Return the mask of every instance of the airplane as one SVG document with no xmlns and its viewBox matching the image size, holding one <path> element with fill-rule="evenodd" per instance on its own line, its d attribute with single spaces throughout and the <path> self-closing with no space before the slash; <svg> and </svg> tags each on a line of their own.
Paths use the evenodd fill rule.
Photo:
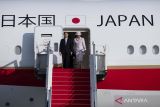
<svg viewBox="0 0 160 107">
<path fill-rule="evenodd" d="M 160 1 L 156 0 L 44 0 L 1 0 L 0 3 L 0 83 L 0 107 L 77 107 L 128 107 L 156 107 L 160 106 L 159 100 L 160 96 L 160 48 L 160 36 L 159 38 L 160 30 Z M 73 68 L 63 68 L 62 57 L 59 53 L 59 47 L 60 41 L 63 37 L 65 31 L 69 34 L 69 38 L 73 40 L 75 37 L 76 32 L 81 32 L 86 44 L 86 49 L 81 68 L 71 67 Z"/>
</svg>

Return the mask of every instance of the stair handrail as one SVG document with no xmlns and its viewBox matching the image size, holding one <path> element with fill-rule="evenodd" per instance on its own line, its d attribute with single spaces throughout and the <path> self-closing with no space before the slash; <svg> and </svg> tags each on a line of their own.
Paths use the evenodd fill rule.
<svg viewBox="0 0 160 107">
<path fill-rule="evenodd" d="M 92 62 L 89 62 L 93 64 L 94 65 L 89 68 L 93 70 L 90 70 L 93 72 L 90 72 L 91 82 L 91 107 L 96 107 L 97 105 L 97 86 L 96 73 L 96 56 L 95 43 L 94 42 L 92 43 L 93 47 L 93 53 L 92 58 L 93 58 Z"/>
<path fill-rule="evenodd" d="M 46 77 L 46 84 L 47 98 L 47 107 L 51 107 L 51 103 L 52 91 L 52 78 L 53 64 L 53 51 L 51 49 L 51 44 L 49 40 L 49 43 L 47 45 L 47 62 Z"/>
</svg>

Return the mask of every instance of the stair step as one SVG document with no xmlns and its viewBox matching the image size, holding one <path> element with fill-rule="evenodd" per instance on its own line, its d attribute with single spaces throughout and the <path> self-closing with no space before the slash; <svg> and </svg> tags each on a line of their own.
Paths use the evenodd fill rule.
<svg viewBox="0 0 160 107">
<path fill-rule="evenodd" d="M 55 99 L 90 99 L 90 95 L 89 94 L 79 95 L 75 95 L 69 94 L 71 95 L 64 94 L 66 95 L 61 94 L 63 95 L 59 94 L 61 95 L 52 95 L 52 100 Z"/>
<path fill-rule="evenodd" d="M 89 77 L 90 76 L 90 72 L 53 72 L 53 76 L 63 76 L 76 77 Z"/>
<path fill-rule="evenodd" d="M 90 90 L 90 86 L 86 85 L 73 85 L 75 86 L 71 85 L 53 85 L 52 88 L 52 90 Z"/>
<path fill-rule="evenodd" d="M 65 68 L 55 68 L 54 67 L 53 72 L 90 72 L 90 70 L 88 69 L 77 69 L 67 68 L 63 69 Z"/>
<path fill-rule="evenodd" d="M 52 85 L 60 85 L 58 84 L 65 85 L 78 85 L 76 84 L 83 85 L 90 85 L 90 82 L 88 81 L 54 81 L 53 80 Z"/>
<path fill-rule="evenodd" d="M 90 90 L 52 90 L 52 94 L 86 94 L 90 93 Z"/>
<path fill-rule="evenodd" d="M 79 100 L 75 99 L 53 99 L 52 102 L 52 104 L 60 103 L 64 103 L 67 104 L 65 103 L 76 104 L 90 104 L 90 99 L 77 99 Z"/>
<path fill-rule="evenodd" d="M 59 76 L 53 76 L 52 80 L 55 81 L 90 81 L 90 78 L 88 77 L 73 77 Z"/>
</svg>

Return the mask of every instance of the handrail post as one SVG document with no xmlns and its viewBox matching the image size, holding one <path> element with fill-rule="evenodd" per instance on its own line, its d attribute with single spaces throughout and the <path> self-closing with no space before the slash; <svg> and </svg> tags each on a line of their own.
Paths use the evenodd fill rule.
<svg viewBox="0 0 160 107">
<path fill-rule="evenodd" d="M 46 71 L 47 69 L 46 74 L 46 83 L 47 97 L 47 107 L 51 107 L 51 103 L 52 91 L 52 78 L 53 64 L 53 55 L 51 51 L 53 51 L 49 49 L 51 49 L 50 45 L 50 41 L 47 45 L 47 67 Z"/>
<path fill-rule="evenodd" d="M 93 47 L 93 55 L 91 55 L 90 59 L 91 57 L 90 62 L 90 70 L 91 68 L 90 74 L 90 76 L 91 80 L 90 78 L 91 84 L 91 107 L 96 107 L 97 105 L 97 82 L 96 78 L 97 80 L 96 75 L 96 57 L 95 46 L 94 42 L 92 43 Z"/>
</svg>

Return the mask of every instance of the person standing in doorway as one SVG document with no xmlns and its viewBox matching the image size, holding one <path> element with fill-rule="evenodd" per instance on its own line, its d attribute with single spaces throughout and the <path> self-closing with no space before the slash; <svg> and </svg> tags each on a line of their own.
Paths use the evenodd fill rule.
<svg viewBox="0 0 160 107">
<path fill-rule="evenodd" d="M 69 34 L 66 32 L 64 32 L 64 37 L 65 38 L 61 39 L 60 44 L 60 48 L 59 49 L 60 55 L 62 55 L 63 66 L 64 68 L 68 68 L 72 67 L 71 60 L 71 56 L 73 53 L 73 41 L 70 39 L 68 37 Z"/>
<path fill-rule="evenodd" d="M 78 66 L 78 67 L 82 68 L 82 66 L 83 56 L 86 50 L 86 47 L 84 38 L 80 36 L 82 35 L 81 32 L 76 32 L 75 36 L 76 34 L 76 37 L 74 39 L 74 50 L 76 57 L 76 63 Z"/>
</svg>

